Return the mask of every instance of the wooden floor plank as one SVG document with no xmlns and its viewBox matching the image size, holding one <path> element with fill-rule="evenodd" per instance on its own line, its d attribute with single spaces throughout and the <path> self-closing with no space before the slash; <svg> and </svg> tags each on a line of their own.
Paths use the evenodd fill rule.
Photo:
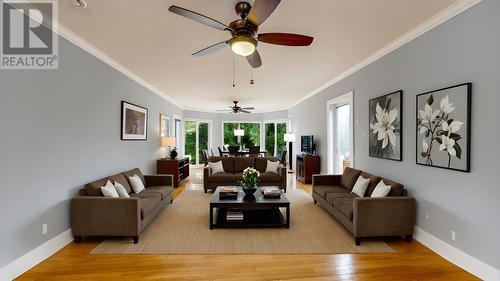
<svg viewBox="0 0 500 281">
<path fill-rule="evenodd" d="M 88 253 L 102 241 L 94 239 L 79 244 L 72 243 L 15 280 L 46 281 L 60 281 L 103 280 L 116 281 L 139 280 L 210 280 L 214 281 L 257 280 L 292 280 L 296 281 L 325 280 L 431 280 L 439 281 L 450 280 L 479 280 L 474 276 L 450 263 L 416 241 L 407 243 L 399 239 L 389 239 L 385 241 L 397 252 L 380 254 L 339 254 L 335 255 L 321 254 L 314 255 L 306 254 L 271 255 L 267 254 L 237 255 L 92 255 Z M 185 190 L 202 190 L 202 169 L 192 169 L 190 179 L 174 190 L 174 197 L 178 196 Z M 294 175 L 289 175 L 288 182 L 289 189 L 301 188 L 311 193 L 311 186 L 302 184 L 294 179 Z"/>
</svg>

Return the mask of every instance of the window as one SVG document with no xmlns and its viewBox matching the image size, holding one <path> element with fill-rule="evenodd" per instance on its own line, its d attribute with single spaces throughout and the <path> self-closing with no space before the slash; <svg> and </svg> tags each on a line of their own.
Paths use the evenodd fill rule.
<svg viewBox="0 0 500 281">
<path fill-rule="evenodd" d="M 280 122 L 265 122 L 265 138 L 264 140 L 265 144 L 266 156 L 276 156 L 280 154 L 286 150 L 286 143 L 284 139 L 284 135 L 287 131 L 287 123 L 284 121 Z"/>
<path fill-rule="evenodd" d="M 223 133 L 224 145 L 231 146 L 236 146 L 240 144 L 244 147 L 247 148 L 251 146 L 260 146 L 260 137 L 261 123 L 240 122 L 242 123 L 234 122 L 223 122 Z M 239 128 L 238 127 L 244 130 L 244 136 L 238 137 L 234 135 L 234 130 Z"/>
</svg>

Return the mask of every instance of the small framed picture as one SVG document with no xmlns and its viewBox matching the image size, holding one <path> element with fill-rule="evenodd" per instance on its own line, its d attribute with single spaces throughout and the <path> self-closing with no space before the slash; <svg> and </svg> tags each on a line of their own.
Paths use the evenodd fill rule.
<svg viewBox="0 0 500 281">
<path fill-rule="evenodd" d="M 402 90 L 372 99 L 369 102 L 369 156 L 372 157 L 398 161 L 402 161 L 402 135 L 403 131 L 402 114 L 403 107 L 402 105 L 403 91 Z"/>
<path fill-rule="evenodd" d="M 466 172 L 470 172 L 471 104 L 472 83 L 466 83 L 421 94 L 416 97 L 416 164 L 442 168 Z"/>
<path fill-rule="evenodd" d="M 147 140 L 148 116 L 148 109 L 122 100 L 121 116 L 122 114 L 121 123 L 121 140 Z"/>
</svg>

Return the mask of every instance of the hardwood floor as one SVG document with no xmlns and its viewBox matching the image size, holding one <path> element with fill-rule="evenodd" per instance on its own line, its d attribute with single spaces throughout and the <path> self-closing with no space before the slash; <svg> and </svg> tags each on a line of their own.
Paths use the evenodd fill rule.
<svg viewBox="0 0 500 281">
<path fill-rule="evenodd" d="M 407 243 L 399 239 L 386 241 L 397 253 L 371 254 L 304 255 L 299 254 L 287 255 L 263 255 L 259 254 L 249 255 L 89 255 L 90 251 L 99 244 L 99 240 L 85 241 L 80 244 L 70 244 L 15 280 L 36 280 L 40 281 L 61 280 L 220 280 L 444 280 L 478 280 L 477 278 L 443 259 L 416 241 Z M 202 190 L 202 170 L 193 168 L 190 180 L 175 190 L 175 198 L 187 189 Z M 289 188 L 301 188 L 311 193 L 311 186 L 296 182 L 293 175 L 289 175 L 288 184 Z"/>
</svg>

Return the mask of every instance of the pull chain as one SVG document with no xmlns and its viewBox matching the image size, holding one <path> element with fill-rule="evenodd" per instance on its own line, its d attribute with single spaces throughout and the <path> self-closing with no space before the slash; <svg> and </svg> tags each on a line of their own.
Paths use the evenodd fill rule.
<svg viewBox="0 0 500 281">
<path fill-rule="evenodd" d="M 235 58 L 233 54 L 233 83 L 232 85 L 234 89 L 235 86 Z"/>
<path fill-rule="evenodd" d="M 250 84 L 253 85 L 254 84 L 253 71 L 253 66 L 251 69 L 251 77 Z"/>
</svg>

